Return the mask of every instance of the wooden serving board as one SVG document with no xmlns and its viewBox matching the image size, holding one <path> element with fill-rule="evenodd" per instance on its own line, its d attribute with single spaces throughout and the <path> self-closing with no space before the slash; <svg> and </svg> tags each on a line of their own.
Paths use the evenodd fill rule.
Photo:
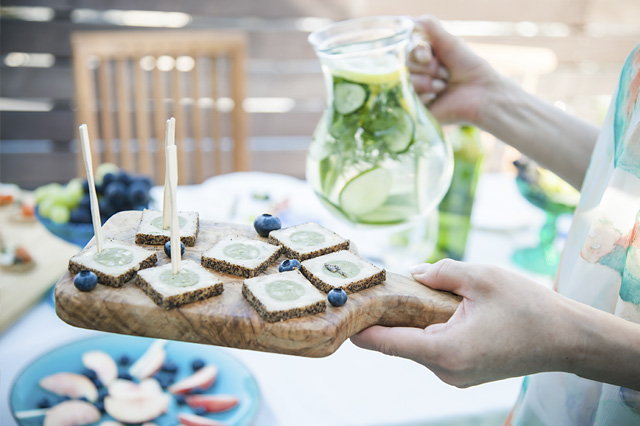
<svg viewBox="0 0 640 426">
<path fill-rule="evenodd" d="M 241 294 L 242 277 L 212 272 L 224 281 L 224 292 L 219 296 L 168 310 L 158 306 L 131 281 L 119 289 L 100 285 L 90 292 L 80 292 L 74 287 L 72 275 L 67 272 L 57 283 L 55 289 L 56 313 L 64 321 L 74 326 L 116 333 L 142 336 L 312 357 L 322 357 L 332 354 L 349 337 L 372 325 L 424 327 L 434 323 L 446 322 L 458 306 L 460 298 L 452 294 L 431 289 L 410 278 L 388 272 L 386 281 L 371 288 L 349 295 L 347 303 L 341 307 L 333 307 L 328 303 L 327 312 L 275 323 L 265 322 Z M 261 239 L 251 227 L 201 221 L 195 247 L 186 247 L 184 258 L 191 258 L 199 263 L 201 253 L 229 234 L 243 235 L 252 238 Z M 108 220 L 103 228 L 105 237 L 133 243 L 137 226 L 141 216 L 140 212 L 120 212 Z M 145 246 L 158 251 L 158 265 L 170 262 L 161 246 Z M 284 255 L 264 273 L 278 273 L 278 266 Z"/>
</svg>

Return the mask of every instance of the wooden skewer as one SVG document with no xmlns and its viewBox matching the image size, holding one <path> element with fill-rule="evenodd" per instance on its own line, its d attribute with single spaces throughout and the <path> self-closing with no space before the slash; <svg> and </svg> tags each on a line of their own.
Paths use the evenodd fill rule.
<svg viewBox="0 0 640 426">
<path fill-rule="evenodd" d="M 163 198 L 163 229 L 168 229 L 171 224 L 171 213 L 168 187 L 169 177 L 169 160 L 165 157 L 165 180 Z M 165 149 L 170 146 L 175 146 L 175 118 L 172 117 L 166 121 L 165 132 Z"/>
<path fill-rule="evenodd" d="M 79 128 L 83 157 L 88 183 L 93 227 L 96 241 L 97 253 L 103 252 L 103 238 L 99 207 L 95 186 L 92 163 L 90 141 L 86 124 L 81 124 Z"/>
<path fill-rule="evenodd" d="M 174 275 L 181 271 L 181 247 L 179 221 L 177 210 L 177 196 L 176 198 L 178 176 L 177 171 L 177 148 L 174 144 L 165 148 L 169 167 L 167 174 L 169 178 L 169 191 L 171 218 L 170 232 L 171 246 L 171 255 L 172 271 Z"/>
</svg>

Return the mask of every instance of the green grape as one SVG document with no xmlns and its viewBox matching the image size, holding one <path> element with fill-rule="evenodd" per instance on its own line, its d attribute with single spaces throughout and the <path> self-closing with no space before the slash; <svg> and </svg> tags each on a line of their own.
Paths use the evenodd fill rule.
<svg viewBox="0 0 640 426">
<path fill-rule="evenodd" d="M 38 210 L 41 216 L 49 218 L 52 209 L 55 205 L 55 201 L 52 197 L 47 197 L 42 200 L 38 205 Z"/>
<path fill-rule="evenodd" d="M 47 199 L 52 192 L 61 188 L 61 185 L 57 183 L 51 183 L 39 187 L 34 191 L 34 195 L 36 203 L 40 204 L 46 197 Z"/>
<path fill-rule="evenodd" d="M 68 223 L 70 216 L 70 208 L 60 205 L 54 205 L 51 209 L 49 216 L 52 221 L 58 223 Z"/>
</svg>

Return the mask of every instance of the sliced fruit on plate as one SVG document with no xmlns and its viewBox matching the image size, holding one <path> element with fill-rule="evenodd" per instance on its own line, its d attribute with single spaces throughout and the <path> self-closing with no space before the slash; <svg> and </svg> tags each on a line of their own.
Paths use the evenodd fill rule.
<svg viewBox="0 0 640 426">
<path fill-rule="evenodd" d="M 71 398 L 78 399 L 84 397 L 89 401 L 94 402 L 98 399 L 98 391 L 94 383 L 85 376 L 80 374 L 63 372 L 50 375 L 40 380 L 39 385 L 46 390 L 62 396 L 67 396 Z"/>
<path fill-rule="evenodd" d="M 85 367 L 91 370 L 93 370 L 104 385 L 108 385 L 118 378 L 118 369 L 116 364 L 112 357 L 104 351 L 96 350 L 87 352 L 82 355 L 82 362 Z"/>
<path fill-rule="evenodd" d="M 237 397 L 230 395 L 190 395 L 185 398 L 186 403 L 193 408 L 201 407 L 210 413 L 221 412 L 229 410 L 238 405 L 239 400 Z"/>
<path fill-rule="evenodd" d="M 193 374 L 175 383 L 168 388 L 169 391 L 174 394 L 186 394 L 196 389 L 201 390 L 206 390 L 213 386 L 218 374 L 218 368 L 213 365 L 207 365 L 197 371 Z"/>
<path fill-rule="evenodd" d="M 100 411 L 92 404 L 88 402 L 76 400 L 70 400 L 59 403 L 48 411 L 45 416 L 44 422 L 44 426 L 79 426 L 94 423 L 100 420 L 101 416 Z"/>
<path fill-rule="evenodd" d="M 179 421 L 181 425 L 188 426 L 225 426 L 225 424 L 215 420 L 189 413 L 178 413 L 177 416 Z"/>
<path fill-rule="evenodd" d="M 392 182 L 392 178 L 389 171 L 381 167 L 373 167 L 359 174 L 350 180 L 341 191 L 339 196 L 340 206 L 346 213 L 354 215 L 362 215 L 373 211 L 385 203 L 388 197 Z"/>
<path fill-rule="evenodd" d="M 152 378 L 148 378 L 139 383 L 139 384 L 129 380 L 123 379 L 118 379 L 111 383 L 108 387 L 109 396 L 121 399 L 136 399 L 148 397 L 152 397 L 155 395 L 162 394 L 163 392 L 161 387 L 157 380 Z"/>
<path fill-rule="evenodd" d="M 166 352 L 164 348 L 167 342 L 164 340 L 156 340 L 134 364 L 129 368 L 129 374 L 137 379 L 142 380 L 151 376 L 161 369 L 166 357 Z"/>
<path fill-rule="evenodd" d="M 131 388 L 124 391 L 124 385 L 120 384 L 116 386 L 114 381 L 115 388 L 119 388 L 115 395 L 109 395 L 105 397 L 104 402 L 105 411 L 112 417 L 118 421 L 125 423 L 143 423 L 148 422 L 163 414 L 167 411 L 171 399 L 168 394 L 163 393 L 157 382 L 153 379 L 149 379 L 138 385 L 134 384 L 137 388 Z"/>
</svg>

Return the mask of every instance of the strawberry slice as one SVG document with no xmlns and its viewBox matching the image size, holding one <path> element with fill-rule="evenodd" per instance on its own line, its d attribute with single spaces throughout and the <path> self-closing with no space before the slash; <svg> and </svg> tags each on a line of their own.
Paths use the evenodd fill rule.
<svg viewBox="0 0 640 426">
<path fill-rule="evenodd" d="M 190 395 L 185 398 L 186 402 L 190 407 L 195 408 L 201 407 L 210 413 L 215 413 L 229 410 L 237 406 L 239 401 L 237 397 L 230 395 Z"/>
<path fill-rule="evenodd" d="M 180 424 L 186 426 L 226 426 L 224 423 L 211 419 L 193 414 L 189 413 L 178 413 L 177 416 Z"/>
<path fill-rule="evenodd" d="M 216 366 L 212 365 L 207 365 L 189 376 L 175 383 L 168 388 L 169 392 L 176 394 L 186 394 L 196 389 L 201 390 L 207 390 L 213 385 L 217 377 L 218 370 Z"/>
</svg>

